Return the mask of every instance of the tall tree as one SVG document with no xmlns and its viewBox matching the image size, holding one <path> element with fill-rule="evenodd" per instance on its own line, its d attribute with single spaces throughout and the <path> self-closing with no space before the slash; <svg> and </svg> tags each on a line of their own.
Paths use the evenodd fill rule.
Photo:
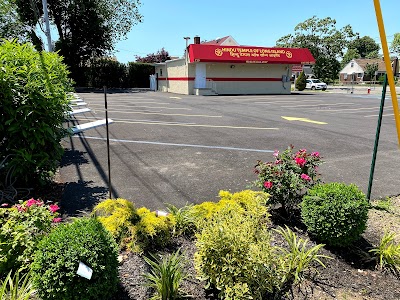
<svg viewBox="0 0 400 300">
<path fill-rule="evenodd" d="M 168 52 L 163 48 L 162 49 L 157 51 L 157 53 L 150 53 L 143 57 L 137 56 L 135 56 L 136 62 L 147 63 L 153 63 L 164 62 L 171 59 Z"/>
<path fill-rule="evenodd" d="M 378 70 L 378 63 L 373 63 L 371 64 L 367 64 L 365 70 L 366 68 L 365 73 L 369 80 L 372 80 L 376 74 L 376 73 Z"/>
<path fill-rule="evenodd" d="M 355 35 L 350 25 L 347 25 L 340 29 L 336 29 L 336 20 L 329 17 L 321 19 L 314 16 L 298 24 L 294 29 L 294 35 L 290 34 L 282 37 L 275 43 L 279 47 L 293 47 L 308 48 L 316 60 L 316 63 L 314 67 L 314 74 L 318 77 L 327 82 L 331 82 L 336 79 L 340 68 L 340 63 L 337 61 L 344 56 L 343 49 L 347 48 L 349 42 L 353 39 Z"/>
<path fill-rule="evenodd" d="M 355 49 L 356 49 L 359 54 L 362 58 L 366 58 L 371 52 L 375 52 L 380 50 L 380 48 L 379 44 L 375 42 L 372 38 L 368 36 L 365 36 L 361 38 L 358 37 L 349 43 L 348 48 Z"/>
<path fill-rule="evenodd" d="M 27 29 L 24 25 L 19 16 L 17 11 L 17 7 L 14 0 L 4 0 L 0 2 L 0 38 L 11 39 L 16 39 L 22 42 L 27 41 L 28 37 L 27 33 Z"/>
<path fill-rule="evenodd" d="M 343 57 L 342 61 L 341 62 L 341 68 L 343 69 L 351 60 L 356 58 L 360 58 L 360 56 L 357 50 L 355 49 L 349 48 Z"/>
<path fill-rule="evenodd" d="M 78 82 L 82 73 L 81 68 L 86 65 L 90 59 L 103 56 L 110 53 L 114 48 L 116 42 L 126 37 L 132 26 L 140 22 L 142 17 L 139 12 L 140 0 L 48 0 L 49 17 L 57 29 L 59 39 L 56 43 L 56 48 L 65 59 L 65 61 L 70 67 L 72 75 Z M 40 8 L 42 7 L 41 0 L 28 0 L 32 5 L 26 5 L 26 0 L 17 0 L 18 11 L 23 21 L 33 27 L 40 23 L 40 19 L 43 13 Z"/>
<path fill-rule="evenodd" d="M 393 40 L 390 46 L 390 48 L 391 52 L 392 52 L 398 56 L 400 56 L 400 33 L 395 33 L 394 36 Z"/>
</svg>

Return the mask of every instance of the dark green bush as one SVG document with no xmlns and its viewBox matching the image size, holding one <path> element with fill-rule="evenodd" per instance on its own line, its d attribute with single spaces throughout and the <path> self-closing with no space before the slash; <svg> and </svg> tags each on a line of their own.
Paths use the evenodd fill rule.
<svg viewBox="0 0 400 300">
<path fill-rule="evenodd" d="M 90 62 L 90 67 L 86 69 L 87 73 L 88 86 L 92 87 L 101 88 L 106 85 L 109 88 L 118 88 L 125 87 L 126 80 L 127 74 L 127 70 L 126 65 L 117 61 L 110 59 L 97 59 Z"/>
<path fill-rule="evenodd" d="M 63 224 L 56 228 L 49 236 L 42 240 L 36 253 L 34 262 L 32 268 L 34 279 L 34 284 L 38 291 L 39 296 L 44 300 L 51 299 L 58 299 L 63 300 L 74 299 L 78 300 L 101 299 L 108 300 L 117 289 L 118 277 L 118 263 L 117 259 L 118 251 L 118 247 L 110 233 L 108 233 L 97 219 L 93 218 L 85 218 L 81 219 L 77 219 L 71 224 Z M 90 280 L 82 277 L 76 274 L 78 268 L 79 262 L 83 262 L 93 270 L 93 274 Z"/>
<path fill-rule="evenodd" d="M 60 57 L 55 53 L 37 52 L 31 44 L 20 45 L 16 42 L 4 41 L 0 43 L 0 162 L 7 157 L 6 164 L 0 171 L 1 179 L 8 172 L 23 183 L 47 179 L 55 170 L 63 152 L 60 141 L 68 132 L 63 127 L 64 115 L 69 109 L 67 94 L 71 89 L 72 82 L 68 77 L 68 72 Z"/>
<path fill-rule="evenodd" d="M 360 191 L 358 187 L 352 184 L 348 185 L 341 183 L 331 183 L 318 185 L 309 190 L 307 195 L 303 198 L 301 214 L 304 222 L 309 232 L 317 237 L 321 241 L 333 246 L 346 246 L 358 239 L 365 229 L 368 216 L 368 210 L 369 204 L 364 194 Z"/>
<path fill-rule="evenodd" d="M 299 75 L 295 83 L 295 88 L 299 91 L 303 91 L 305 89 L 306 85 L 306 77 L 304 73 L 304 71 L 302 71 Z"/>
<path fill-rule="evenodd" d="M 148 88 L 150 87 L 150 83 L 149 76 L 155 73 L 155 68 L 153 65 L 144 63 L 139 63 L 129 62 L 128 65 L 127 86 L 129 87 L 142 88 Z"/>
</svg>

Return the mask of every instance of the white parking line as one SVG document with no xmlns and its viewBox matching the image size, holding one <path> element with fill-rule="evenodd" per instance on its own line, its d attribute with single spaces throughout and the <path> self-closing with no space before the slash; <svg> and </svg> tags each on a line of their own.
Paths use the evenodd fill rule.
<svg viewBox="0 0 400 300">
<path fill-rule="evenodd" d="M 216 149 L 225 150 L 242 151 L 253 152 L 272 153 L 275 151 L 273 150 L 254 149 L 246 148 L 227 147 L 221 146 L 198 145 L 192 144 L 187 144 L 167 143 L 161 142 L 139 141 L 131 140 L 119 139 L 108 139 L 112 142 L 126 143 L 145 144 L 156 145 L 165 146 L 186 147 L 197 148 Z M 105 138 L 97 137 L 85 136 L 83 137 L 86 139 L 101 140 L 105 141 L 107 139 Z M 75 137 L 83 138 L 81 136 L 72 136 Z"/>
<path fill-rule="evenodd" d="M 125 105 L 119 105 L 111 104 L 110 107 L 114 108 L 124 108 L 122 107 L 134 109 L 137 108 L 145 108 L 160 109 L 177 110 L 193 110 L 189 108 L 184 108 L 180 107 L 176 108 L 168 107 L 159 107 L 149 106 L 133 105 L 129 106 Z"/>
</svg>

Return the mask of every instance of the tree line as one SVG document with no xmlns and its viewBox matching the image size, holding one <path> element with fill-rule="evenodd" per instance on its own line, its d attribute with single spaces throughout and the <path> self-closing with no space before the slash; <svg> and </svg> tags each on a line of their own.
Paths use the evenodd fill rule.
<svg viewBox="0 0 400 300">
<path fill-rule="evenodd" d="M 321 19 L 314 16 L 295 26 L 293 34 L 286 35 L 277 40 L 276 46 L 281 47 L 291 47 L 308 48 L 316 60 L 313 70 L 314 75 L 326 82 L 330 83 L 337 79 L 340 71 L 343 67 L 353 59 L 360 58 L 379 58 L 383 57 L 379 53 L 380 45 L 368 36 L 360 37 L 360 34 L 354 32 L 350 24 L 338 29 L 336 26 L 336 20 L 329 17 Z M 400 33 L 396 33 L 390 47 L 391 52 L 396 55 L 400 55 Z M 372 74 L 376 72 L 377 64 L 371 64 L 366 71 Z"/>
</svg>

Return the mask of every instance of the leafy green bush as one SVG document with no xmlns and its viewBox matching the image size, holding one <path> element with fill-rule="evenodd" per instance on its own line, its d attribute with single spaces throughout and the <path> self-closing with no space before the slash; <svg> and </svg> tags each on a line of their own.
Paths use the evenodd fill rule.
<svg viewBox="0 0 400 300">
<path fill-rule="evenodd" d="M 171 300 L 180 299 L 183 294 L 180 287 L 182 280 L 186 277 L 186 273 L 184 271 L 184 258 L 179 251 L 160 259 L 153 255 L 149 258 L 144 256 L 144 258 L 151 268 L 150 273 L 146 273 L 145 276 L 148 281 L 148 286 L 152 287 L 156 292 L 152 299 Z"/>
<path fill-rule="evenodd" d="M 304 223 L 307 227 L 308 231 L 322 241 L 333 246 L 347 246 L 359 237 L 365 230 L 367 221 L 369 204 L 364 194 L 360 191 L 358 187 L 352 184 L 348 185 L 341 183 L 330 183 L 318 185 L 308 190 L 308 194 L 303 199 L 301 213 Z"/>
<path fill-rule="evenodd" d="M 25 183 L 37 180 L 41 181 L 49 178 L 55 170 L 58 162 L 62 158 L 63 149 L 60 144 L 60 140 L 68 133 L 63 126 L 65 114 L 69 109 L 67 94 L 71 89 L 71 81 L 68 77 L 68 72 L 60 57 L 55 53 L 37 52 L 31 44 L 25 44 L 21 45 L 16 42 L 2 41 L 0 46 L 0 161 L 9 157 L 0 177 L 5 178 L 5 174 L 10 173 L 16 178 Z"/>
<path fill-rule="evenodd" d="M 258 161 L 254 171 L 258 177 L 254 184 L 271 195 L 268 201 L 269 204 L 280 204 L 288 214 L 300 204 L 305 191 L 319 182 L 317 170 L 319 165 L 322 163 L 320 155 L 318 152 L 307 153 L 306 149 L 301 149 L 294 154 L 292 144 L 284 152 L 274 151 L 275 161 L 267 162 Z"/>
<path fill-rule="evenodd" d="M 123 248 L 129 240 L 131 236 L 135 232 L 134 228 L 134 224 L 139 221 L 139 216 L 136 212 L 136 210 L 132 202 L 124 199 L 119 198 L 117 199 L 109 199 L 101 202 L 94 207 L 92 214 L 98 218 L 98 219 L 103 225 L 113 236 L 117 242 Z"/>
<path fill-rule="evenodd" d="M 52 223 L 58 223 L 61 219 L 57 217 L 58 205 L 44 205 L 42 201 L 31 199 L 25 202 L 21 202 L 11 208 L 0 208 L 1 213 L 0 224 L 0 274 L 5 274 L 12 269 L 20 268 L 23 270 L 28 268 L 33 259 L 34 252 L 37 250 L 38 244 L 43 237 L 51 231 L 52 227 Z"/>
<path fill-rule="evenodd" d="M 22 275 L 19 270 L 13 275 L 12 271 L 9 272 L 7 276 L 4 280 L 0 280 L 0 299 L 5 300 L 25 300 L 32 299 L 31 297 L 35 294 L 35 290 L 32 283 L 32 277 L 30 272 Z"/>
<path fill-rule="evenodd" d="M 303 91 L 305 89 L 306 85 L 306 77 L 304 73 L 304 71 L 302 71 L 299 75 L 295 83 L 295 88 L 299 91 Z"/>
<path fill-rule="evenodd" d="M 118 277 L 118 263 L 117 259 L 118 251 L 118 247 L 114 240 L 109 232 L 105 230 L 101 223 L 95 218 L 76 219 L 72 224 L 63 224 L 59 226 L 40 243 L 32 267 L 34 282 L 34 286 L 37 288 L 39 296 L 44 300 L 53 299 L 64 299 L 62 300 L 75 299 L 85 300 L 94 299 L 103 299 L 108 300 L 117 289 Z M 83 262 L 94 271 L 90 280 L 79 276 L 77 273 L 79 262 Z"/>
<path fill-rule="evenodd" d="M 391 271 L 396 275 L 400 276 L 400 244 L 396 244 L 394 240 L 396 236 L 395 233 L 385 232 L 384 236 L 382 237 L 378 246 L 370 250 L 375 256 L 378 264 L 381 269 L 385 268 Z"/>
</svg>

